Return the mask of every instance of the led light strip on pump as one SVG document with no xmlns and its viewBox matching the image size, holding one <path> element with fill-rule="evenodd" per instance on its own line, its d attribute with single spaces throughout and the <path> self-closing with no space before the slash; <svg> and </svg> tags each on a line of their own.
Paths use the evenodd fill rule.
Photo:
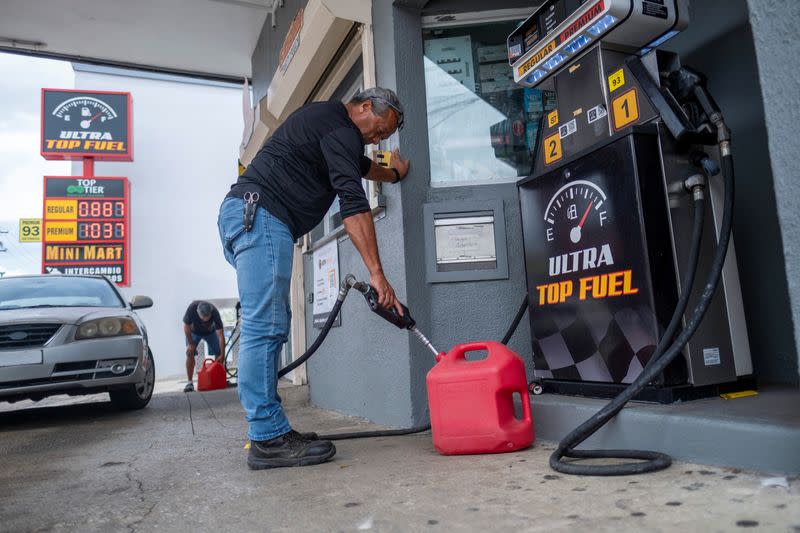
<svg viewBox="0 0 800 533">
<path fill-rule="evenodd" d="M 667 6 L 662 5 L 669 15 L 666 19 L 656 19 L 644 13 L 644 4 L 651 3 L 647 0 L 598 0 L 586 4 L 571 15 L 557 28 L 546 35 L 537 46 L 529 50 L 512 64 L 515 82 L 532 87 L 537 85 L 554 72 L 566 61 L 577 54 L 589 44 L 598 41 L 633 15 L 642 28 L 629 32 L 622 31 L 618 44 L 639 48 L 646 45 L 652 47 L 663 42 L 677 33 L 676 29 L 679 19 L 675 2 L 667 2 Z M 541 9 L 531 16 L 538 17 Z M 644 42 L 636 42 L 644 38 Z"/>
</svg>

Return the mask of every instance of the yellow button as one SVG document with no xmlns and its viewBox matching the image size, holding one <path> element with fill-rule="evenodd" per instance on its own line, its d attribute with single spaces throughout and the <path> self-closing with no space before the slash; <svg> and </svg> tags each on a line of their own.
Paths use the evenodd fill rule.
<svg viewBox="0 0 800 533">
<path fill-rule="evenodd" d="M 549 165 L 561 159 L 563 155 L 562 150 L 560 134 L 557 132 L 545 138 L 543 142 L 543 147 L 545 160 L 545 164 Z"/>
<path fill-rule="evenodd" d="M 637 90 L 634 88 L 612 100 L 612 105 L 614 124 L 614 128 L 618 130 L 637 121 L 639 117 Z"/>
</svg>

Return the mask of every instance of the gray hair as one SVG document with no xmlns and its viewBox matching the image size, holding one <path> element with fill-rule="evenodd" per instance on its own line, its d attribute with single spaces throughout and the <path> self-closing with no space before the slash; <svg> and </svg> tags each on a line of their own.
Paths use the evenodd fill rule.
<svg viewBox="0 0 800 533">
<path fill-rule="evenodd" d="M 208 317 L 212 316 L 213 309 L 212 305 L 207 302 L 203 301 L 198 303 L 197 310 L 199 316 Z"/>
<path fill-rule="evenodd" d="M 351 99 L 350 103 L 360 103 L 369 100 L 372 104 L 372 110 L 375 115 L 383 116 L 389 109 L 394 110 L 397 116 L 398 125 L 398 129 L 401 129 L 404 121 L 404 112 L 403 107 L 394 91 L 380 87 L 373 87 L 359 92 Z"/>
</svg>

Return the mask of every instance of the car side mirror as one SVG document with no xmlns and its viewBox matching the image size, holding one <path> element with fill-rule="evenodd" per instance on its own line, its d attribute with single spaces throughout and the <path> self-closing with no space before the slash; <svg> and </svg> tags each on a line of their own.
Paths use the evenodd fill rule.
<svg viewBox="0 0 800 533">
<path fill-rule="evenodd" d="M 131 300 L 130 304 L 132 309 L 136 310 L 137 309 L 141 309 L 148 308 L 153 306 L 153 301 L 150 297 L 138 295 Z"/>
</svg>

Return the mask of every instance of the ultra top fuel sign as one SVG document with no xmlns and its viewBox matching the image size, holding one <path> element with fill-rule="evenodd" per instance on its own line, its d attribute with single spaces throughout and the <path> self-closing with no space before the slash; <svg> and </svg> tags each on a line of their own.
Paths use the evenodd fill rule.
<svg viewBox="0 0 800 533">
<path fill-rule="evenodd" d="M 104 275 L 121 286 L 129 286 L 129 189 L 127 177 L 45 177 L 43 216 L 43 254 L 42 273 L 83 274 Z"/>
<path fill-rule="evenodd" d="M 51 89 L 42 89 L 42 118 L 41 155 L 48 160 L 75 159 L 89 157 L 100 160 L 133 161 L 131 113 L 131 93 Z"/>
</svg>

